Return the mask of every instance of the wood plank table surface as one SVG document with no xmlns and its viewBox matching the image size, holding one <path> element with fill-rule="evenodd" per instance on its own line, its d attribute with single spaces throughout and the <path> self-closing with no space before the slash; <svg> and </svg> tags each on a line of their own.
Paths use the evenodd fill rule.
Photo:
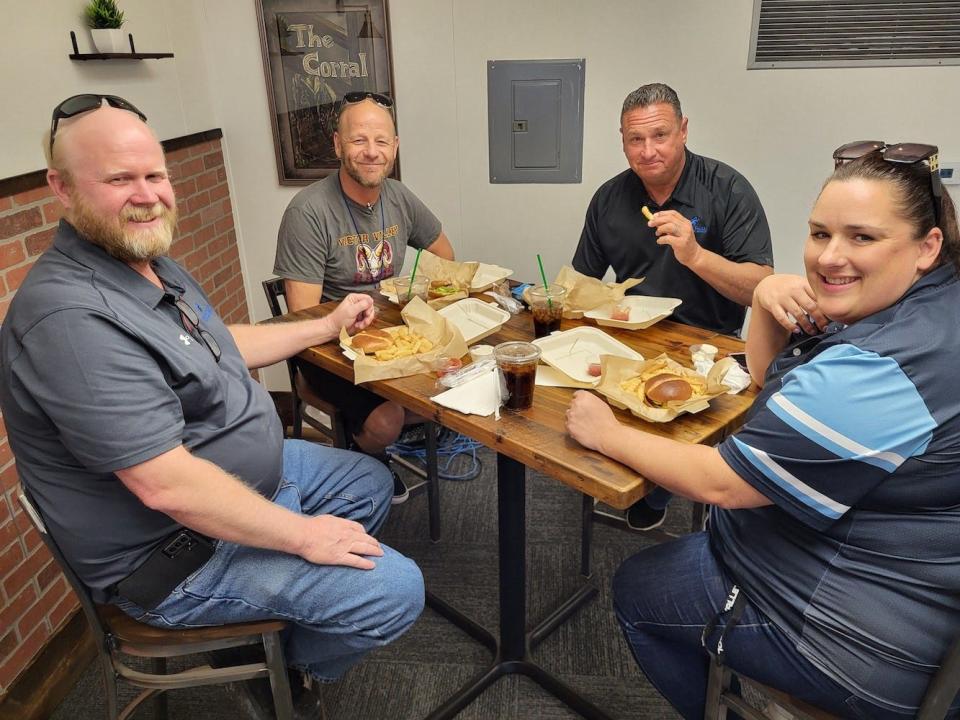
<svg viewBox="0 0 960 720">
<path fill-rule="evenodd" d="M 429 399 L 440 391 L 433 376 L 422 375 L 364 384 L 372 391 L 408 409 L 478 441 L 492 449 L 618 509 L 625 509 L 651 490 L 650 484 L 635 472 L 600 454 L 585 448 L 567 435 L 564 416 L 574 389 L 536 386 L 532 409 L 517 413 L 501 412 L 501 419 L 468 415 L 436 405 Z M 683 414 L 669 423 L 650 423 L 619 409 L 615 411 L 620 420 L 645 431 L 689 443 L 716 444 L 740 427 L 758 389 L 753 386 L 736 395 L 723 395 L 710 401 L 710 407 L 697 414 Z M 664 353 L 687 367 L 691 366 L 689 346 L 707 341 L 719 348 L 718 359 L 743 349 L 742 340 L 666 320 L 643 330 L 622 330 L 606 327 L 601 329 L 649 359 Z M 300 357 L 352 382 L 352 362 L 345 357 L 337 341 L 306 349 Z M 480 342 L 492 345 L 511 340 L 529 340 L 533 338 L 532 316 L 526 311 L 514 316 L 499 331 Z M 374 327 L 387 327 L 401 324 L 399 307 L 382 297 L 376 297 L 377 313 Z M 324 316 L 337 305 L 332 302 L 280 317 L 282 321 Z M 595 324 L 588 320 L 562 320 L 561 330 Z"/>
</svg>

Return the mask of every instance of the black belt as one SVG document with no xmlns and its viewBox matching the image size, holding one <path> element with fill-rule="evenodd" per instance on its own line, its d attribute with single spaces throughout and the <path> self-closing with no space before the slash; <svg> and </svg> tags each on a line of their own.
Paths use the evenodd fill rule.
<svg viewBox="0 0 960 720">
<path fill-rule="evenodd" d="M 212 539 L 186 528 L 180 528 L 159 543 L 142 564 L 111 588 L 113 594 L 130 601 L 146 610 L 153 610 L 182 582 L 202 566 L 213 556 L 215 545 Z"/>
</svg>

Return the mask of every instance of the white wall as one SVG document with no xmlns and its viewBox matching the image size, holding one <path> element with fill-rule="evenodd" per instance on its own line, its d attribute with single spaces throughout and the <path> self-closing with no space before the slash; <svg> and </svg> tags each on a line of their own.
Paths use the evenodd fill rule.
<svg viewBox="0 0 960 720">
<path fill-rule="evenodd" d="M 49 124 L 53 105 L 71 95 L 90 91 L 121 95 L 143 111 L 161 140 L 217 127 L 202 51 L 198 5 L 190 0 L 120 0 L 127 19 L 123 29 L 133 34 L 138 52 L 174 52 L 174 59 L 134 61 L 71 61 L 70 29 L 76 31 L 80 53 L 94 52 L 82 15 L 83 0 L 39 0 L 17 4 L 14 16 L 12 0 L 3 1 L 4 22 L 0 27 L 0 89 L 5 100 L 0 119 L 0 178 L 36 171 L 46 166 L 40 137 Z"/>
<path fill-rule="evenodd" d="M 745 71 L 752 0 L 688 0 L 672 3 L 643 0 L 391 0 L 390 9 L 403 179 L 440 217 L 461 258 L 486 260 L 513 268 L 520 280 L 536 277 L 535 253 L 542 253 L 550 275 L 573 256 L 587 202 L 599 184 L 626 167 L 618 137 L 619 107 L 625 95 L 640 84 L 662 80 L 677 89 L 690 122 L 690 148 L 725 161 L 743 172 L 756 188 L 771 220 L 778 269 L 798 272 L 806 217 L 820 184 L 831 168 L 830 152 L 845 140 L 869 138 L 936 142 L 945 161 L 960 160 L 960 137 L 955 120 L 960 114 L 960 67 Z M 79 17 L 82 0 L 39 0 L 20 12 L 18 23 L 0 28 L 4 59 L 0 69 L 0 86 L 8 103 L 0 117 L 0 177 L 28 172 L 44 166 L 38 138 L 54 102 L 77 91 L 118 92 L 143 108 L 162 139 L 221 126 L 252 315 L 259 320 L 268 315 L 259 282 L 271 275 L 279 217 L 297 188 L 278 185 L 255 9 L 253 0 L 122 0 L 139 49 L 175 51 L 176 59 L 130 63 L 69 62 L 69 29 L 78 29 L 82 46 L 90 43 Z M 486 60 L 533 59 L 586 57 L 584 182 L 576 185 L 490 185 L 487 178 Z M 280 369 L 268 374 L 268 384 L 281 387 L 284 375 Z"/>
</svg>

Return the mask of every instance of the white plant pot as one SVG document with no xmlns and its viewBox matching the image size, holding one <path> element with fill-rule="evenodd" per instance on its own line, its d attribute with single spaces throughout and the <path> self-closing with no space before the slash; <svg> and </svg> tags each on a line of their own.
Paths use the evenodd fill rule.
<svg viewBox="0 0 960 720">
<path fill-rule="evenodd" d="M 90 31 L 94 45 L 99 53 L 129 53 L 130 49 L 127 40 L 127 33 L 122 29 L 91 29 Z"/>
</svg>

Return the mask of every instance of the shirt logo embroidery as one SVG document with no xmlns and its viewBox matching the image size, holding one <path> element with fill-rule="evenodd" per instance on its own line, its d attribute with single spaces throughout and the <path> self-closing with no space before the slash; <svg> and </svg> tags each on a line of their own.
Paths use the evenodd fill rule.
<svg viewBox="0 0 960 720">
<path fill-rule="evenodd" d="M 690 221 L 694 230 L 695 234 L 703 234 L 707 232 L 708 228 L 698 216 L 694 216 Z"/>
<path fill-rule="evenodd" d="M 180 334 L 179 335 L 179 339 L 185 346 L 189 346 L 191 343 L 191 339 L 186 335 L 182 333 Z"/>
</svg>

